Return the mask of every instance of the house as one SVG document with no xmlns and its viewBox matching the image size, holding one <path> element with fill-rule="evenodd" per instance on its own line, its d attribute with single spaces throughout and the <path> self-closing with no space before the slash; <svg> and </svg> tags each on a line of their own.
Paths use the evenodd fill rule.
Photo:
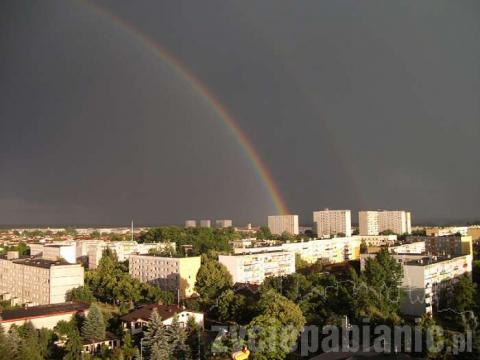
<svg viewBox="0 0 480 360">
<path fill-rule="evenodd" d="M 145 305 L 133 310 L 120 318 L 122 322 L 125 331 L 130 331 L 132 335 L 135 335 L 142 332 L 150 320 L 153 311 L 157 310 L 162 320 L 164 325 L 168 326 L 172 324 L 173 319 L 176 315 L 181 326 L 185 326 L 190 318 L 195 319 L 196 324 L 203 327 L 204 321 L 204 313 L 192 311 L 176 305 L 148 304 L 150 305 Z"/>
<path fill-rule="evenodd" d="M 109 332 L 106 332 L 106 338 L 103 340 L 83 340 L 82 345 L 83 349 L 82 352 L 85 353 L 94 354 L 99 353 L 102 347 L 103 346 L 111 350 L 120 346 L 121 342 L 115 335 Z"/>
</svg>

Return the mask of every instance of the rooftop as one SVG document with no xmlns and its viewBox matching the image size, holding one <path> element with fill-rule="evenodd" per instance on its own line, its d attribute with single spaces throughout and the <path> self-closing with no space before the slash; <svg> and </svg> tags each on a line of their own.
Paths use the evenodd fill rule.
<svg viewBox="0 0 480 360">
<path fill-rule="evenodd" d="M 70 265 L 74 265 L 76 264 L 71 264 L 67 262 L 63 259 L 53 260 L 49 260 L 37 257 L 33 257 L 27 256 L 28 257 L 23 257 L 12 259 L 9 260 L 10 261 L 17 264 L 22 264 L 28 266 L 40 267 L 41 268 L 49 269 L 53 266 Z M 8 260 L 7 256 L 1 256 L 0 259 Z"/>
<path fill-rule="evenodd" d="M 404 262 L 404 265 L 417 266 L 423 266 L 430 265 L 462 257 L 466 256 L 467 255 L 453 256 L 446 255 L 448 256 L 425 256 L 419 259 L 415 259 L 409 260 Z"/>
<path fill-rule="evenodd" d="M 174 305 L 150 304 L 148 305 L 144 305 L 137 309 L 133 310 L 120 318 L 123 321 L 129 322 L 136 321 L 140 319 L 146 321 L 150 319 L 152 312 L 156 309 L 163 321 L 164 320 L 168 319 L 184 311 L 195 312 L 190 310 L 186 310 L 185 308 Z"/>
<path fill-rule="evenodd" d="M 84 311 L 90 307 L 87 304 L 71 302 L 66 303 L 54 304 L 30 307 L 7 310 L 0 312 L 0 321 L 13 321 L 19 319 L 41 317 L 50 316 L 55 315 L 60 313 L 64 313 Z"/>
</svg>

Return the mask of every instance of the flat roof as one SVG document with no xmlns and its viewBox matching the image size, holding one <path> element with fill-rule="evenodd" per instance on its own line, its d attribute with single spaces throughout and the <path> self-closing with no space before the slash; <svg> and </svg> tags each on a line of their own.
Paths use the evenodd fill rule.
<svg viewBox="0 0 480 360">
<path fill-rule="evenodd" d="M 460 255 L 456 256 L 425 256 L 419 259 L 414 259 L 405 261 L 403 265 L 419 266 L 423 266 L 430 265 L 443 262 L 445 261 L 452 260 L 467 256 L 468 255 Z"/>
<path fill-rule="evenodd" d="M 58 260 L 49 260 L 37 257 L 23 257 L 12 259 L 7 259 L 6 255 L 1 257 L 1 259 L 7 260 L 12 262 L 16 264 L 22 264 L 22 265 L 38 267 L 42 268 L 49 269 L 53 266 L 70 265 L 77 265 L 75 264 L 71 264 L 62 259 Z"/>
<path fill-rule="evenodd" d="M 65 313 L 84 311 L 88 309 L 89 305 L 83 303 L 70 302 L 66 303 L 54 304 L 22 308 L 6 310 L 0 313 L 0 322 L 5 321 L 13 321 L 28 318 L 51 316 L 58 314 Z"/>
</svg>

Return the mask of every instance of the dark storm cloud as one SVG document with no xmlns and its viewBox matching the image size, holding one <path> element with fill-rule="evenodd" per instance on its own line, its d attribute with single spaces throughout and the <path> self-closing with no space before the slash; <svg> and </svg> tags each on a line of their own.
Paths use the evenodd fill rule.
<svg viewBox="0 0 480 360">
<path fill-rule="evenodd" d="M 311 211 L 321 208 L 409 208 L 416 220 L 480 218 L 480 169 L 477 158 L 477 145 L 480 132 L 480 6 L 478 2 L 414 1 L 326 1 L 199 2 L 115 1 L 97 2 L 165 46 L 199 77 L 231 112 L 263 158 L 292 212 L 301 214 L 301 222 L 311 222 Z M 240 221 L 264 222 L 266 215 L 274 211 L 267 194 L 241 150 L 205 101 L 175 73 L 119 27 L 79 1 L 5 1 L 0 7 L 0 223 L 126 223 L 132 217 L 143 223 L 181 222 L 184 218 L 225 217 Z"/>
</svg>

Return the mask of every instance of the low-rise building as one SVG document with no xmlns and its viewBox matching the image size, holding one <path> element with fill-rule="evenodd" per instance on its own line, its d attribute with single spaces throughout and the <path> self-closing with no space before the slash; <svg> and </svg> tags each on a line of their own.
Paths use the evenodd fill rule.
<svg viewBox="0 0 480 360">
<path fill-rule="evenodd" d="M 129 258 L 129 272 L 132 277 L 139 280 L 153 285 L 157 285 L 164 290 L 169 290 L 179 294 L 180 298 L 184 298 L 189 297 L 195 294 L 194 288 L 197 274 L 201 264 L 201 259 L 199 256 L 195 257 L 185 257 L 181 258 L 171 257 L 165 257 L 150 255 L 142 255 L 132 254 Z"/>
<path fill-rule="evenodd" d="M 14 304 L 23 304 L 40 305 L 53 304 L 65 302 L 65 298 L 68 291 L 74 288 L 84 285 L 84 268 L 79 264 L 70 264 L 62 260 L 53 261 L 34 257 L 19 258 L 18 252 L 9 252 L 6 257 L 0 258 L 0 295 L 3 300 L 9 300 Z"/>
<path fill-rule="evenodd" d="M 69 321 L 76 315 L 81 315 L 85 316 L 88 312 L 88 304 L 70 302 L 66 303 L 54 304 L 12 309 L 0 312 L 0 324 L 7 333 L 12 325 L 20 326 L 30 321 L 37 329 L 44 328 L 52 330 L 60 321 Z"/>
<path fill-rule="evenodd" d="M 211 227 L 211 220 L 206 219 L 202 219 L 201 221 L 200 219 L 200 227 L 209 228 Z"/>
<path fill-rule="evenodd" d="M 249 254 L 219 255 L 219 262 L 225 266 L 231 274 L 234 283 L 240 283 L 261 284 L 267 276 L 281 276 L 290 274 L 295 272 L 295 253 L 286 251 L 274 251 L 272 252 L 266 252 Z"/>
<path fill-rule="evenodd" d="M 130 332 L 133 336 L 143 332 L 151 318 L 152 313 L 155 309 L 160 316 L 164 325 L 170 326 L 175 316 L 180 326 L 186 326 L 190 318 L 193 319 L 197 325 L 203 328 L 204 324 L 204 314 L 200 312 L 184 309 L 186 308 L 175 305 L 149 304 L 150 305 L 145 305 L 131 311 L 127 314 L 122 316 L 120 319 L 122 321 L 123 329 Z"/>
</svg>

